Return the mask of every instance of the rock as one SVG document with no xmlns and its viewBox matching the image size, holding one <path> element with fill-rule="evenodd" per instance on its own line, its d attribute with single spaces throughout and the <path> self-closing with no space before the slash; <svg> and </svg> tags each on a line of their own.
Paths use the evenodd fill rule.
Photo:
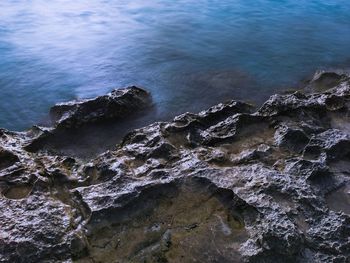
<svg viewBox="0 0 350 263">
<path fill-rule="evenodd" d="M 54 149 L 64 145 L 62 141 L 69 141 L 70 145 L 82 138 L 87 138 L 84 140 L 90 140 L 91 136 L 96 136 L 95 130 L 100 128 L 108 129 L 115 124 L 119 124 L 127 119 L 136 118 L 152 106 L 152 101 L 150 93 L 138 87 L 133 86 L 127 88 L 114 90 L 106 95 L 97 97 L 92 99 L 88 99 L 57 104 L 50 109 L 50 114 L 53 127 L 34 126 L 29 130 L 28 134 L 31 138 L 25 146 L 25 149 L 31 152 L 35 152 L 42 149 L 60 154 L 60 149 Z M 84 141 L 83 145 L 91 142 Z"/>
<path fill-rule="evenodd" d="M 343 80 L 347 78 L 347 74 L 345 72 L 323 71 L 319 71 L 314 74 L 313 78 L 309 81 L 308 86 L 305 88 L 311 90 L 314 92 L 321 92 L 329 89 L 333 87 L 338 85 Z"/>
<path fill-rule="evenodd" d="M 69 247 L 71 235 L 70 216 L 71 207 L 68 206 L 44 193 L 33 194 L 24 199 L 18 200 L 13 200 L 5 198 L 1 198 L 0 202 L 3 209 L 0 218 L 1 235 L 0 248 L 0 262 L 38 262 L 53 261 L 60 262 L 70 259 L 70 249 Z"/>
<path fill-rule="evenodd" d="M 50 109 L 50 116 L 56 128 L 75 128 L 87 124 L 98 122 L 125 118 L 132 114 L 148 107 L 151 105 L 150 93 L 138 87 L 133 86 L 125 89 L 117 89 L 106 95 L 91 99 L 61 103 L 54 106 Z"/>
<path fill-rule="evenodd" d="M 56 127 L 50 128 L 36 127 L 24 134 L 0 130 L 0 200 L 2 211 L 0 218 L 0 262 L 218 262 L 277 263 L 296 262 L 350 262 L 350 217 L 349 210 L 350 129 L 349 122 L 350 82 L 347 75 L 327 74 L 314 78 L 314 82 L 326 83 L 332 89 L 310 94 L 300 92 L 284 95 L 274 95 L 255 113 L 249 104 L 234 101 L 220 104 L 198 114 L 186 113 L 177 117 L 173 121 L 157 123 L 135 130 L 128 134 L 116 148 L 90 160 L 50 154 L 38 142 L 38 138 L 44 138 L 62 129 L 70 129 L 93 122 L 126 116 L 131 108 L 122 109 L 132 93 L 136 101 L 147 101 L 147 92 L 133 89 L 80 103 L 69 103 L 54 107 L 53 113 Z M 37 147 L 36 152 L 29 152 L 32 145 Z M 118 96 L 117 102 L 105 103 Z M 338 80 L 333 83 L 329 78 Z"/>
<path fill-rule="evenodd" d="M 301 152 L 309 142 L 309 139 L 305 132 L 304 132 L 302 128 L 296 127 L 296 128 L 289 126 L 285 124 L 281 124 L 277 130 L 275 134 L 275 140 L 277 145 L 286 149 L 297 152 Z"/>
<path fill-rule="evenodd" d="M 340 159 L 346 156 L 350 153 L 350 137 L 348 133 L 335 129 L 329 129 L 329 130 L 313 136 L 308 144 L 304 149 L 304 155 L 317 155 L 314 157 L 320 157 L 321 153 L 325 153 L 325 157 L 328 159 Z"/>
<path fill-rule="evenodd" d="M 0 146 L 0 170 L 7 168 L 12 165 L 19 161 L 19 159 L 15 154 L 10 151 L 5 149 Z"/>
</svg>

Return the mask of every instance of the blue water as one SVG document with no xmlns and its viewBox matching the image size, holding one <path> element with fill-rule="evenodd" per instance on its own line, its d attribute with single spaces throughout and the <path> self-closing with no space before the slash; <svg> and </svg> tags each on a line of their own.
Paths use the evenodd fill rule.
<svg viewBox="0 0 350 263">
<path fill-rule="evenodd" d="M 57 102 L 100 95 L 114 88 L 134 84 L 143 86 L 152 92 L 156 110 L 148 119 L 165 119 L 183 111 L 197 111 L 223 100 L 231 98 L 261 102 L 271 94 L 291 87 L 317 68 L 344 67 L 350 65 L 350 0 L 153 0 L 49 0 L 0 0 L 0 127 L 21 130 L 45 119 L 49 107 Z"/>
</svg>

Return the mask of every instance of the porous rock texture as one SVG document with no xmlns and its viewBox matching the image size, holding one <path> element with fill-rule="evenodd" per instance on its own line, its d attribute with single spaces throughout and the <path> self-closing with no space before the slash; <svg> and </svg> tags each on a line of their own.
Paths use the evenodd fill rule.
<svg viewBox="0 0 350 263">
<path fill-rule="evenodd" d="M 326 81 L 334 87 L 320 93 L 307 94 L 300 92 L 284 95 L 273 95 L 257 112 L 247 103 L 234 101 L 217 105 L 198 114 L 186 113 L 169 122 L 157 123 L 134 131 L 127 135 L 119 146 L 89 161 L 85 161 L 67 156 L 56 156 L 44 151 L 30 152 L 25 149 L 37 135 L 35 131 L 17 133 L 0 130 L 0 208 L 0 262 L 221 262 L 278 262 L 350 262 L 350 87 L 350 79 L 345 75 L 334 74 L 336 81 Z"/>
</svg>

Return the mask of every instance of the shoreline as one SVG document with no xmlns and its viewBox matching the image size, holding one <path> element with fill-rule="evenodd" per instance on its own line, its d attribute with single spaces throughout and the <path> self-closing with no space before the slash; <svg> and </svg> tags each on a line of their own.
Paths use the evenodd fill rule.
<svg viewBox="0 0 350 263">
<path fill-rule="evenodd" d="M 31 127 L 22 131 L 12 131 L 31 135 L 29 137 L 36 137 L 33 144 L 42 141 L 42 145 L 36 147 L 42 147 L 53 154 L 73 156 L 87 160 L 114 148 L 116 144 L 120 143 L 126 135 L 135 129 L 150 125 L 155 122 L 170 122 L 174 117 L 163 119 L 153 120 L 153 115 L 157 115 L 157 108 L 152 101 L 152 97 L 150 93 L 143 88 L 139 88 L 135 86 L 130 87 L 112 90 L 112 92 L 121 91 L 135 88 L 144 92 L 143 97 L 144 101 L 139 100 L 140 104 L 140 109 L 136 107 L 134 112 L 133 108 L 128 106 L 132 101 L 125 101 L 123 106 L 117 109 L 117 113 L 129 108 L 133 113 L 129 116 L 116 116 L 103 117 L 104 108 L 103 103 L 107 103 L 111 93 L 93 98 L 79 99 L 66 102 L 60 102 L 51 107 L 45 121 Z M 82 104 L 87 111 L 91 106 L 90 119 L 94 113 L 92 108 L 95 107 L 103 113 L 95 117 L 95 121 L 90 120 L 88 123 L 79 123 L 78 118 L 82 118 L 82 116 L 71 116 L 76 127 L 68 127 L 64 128 L 64 119 L 60 127 L 55 127 L 55 124 L 58 120 L 55 111 L 59 111 L 65 109 L 67 114 L 73 109 L 66 106 L 76 107 Z M 307 93 L 321 91 L 312 87 L 308 84 L 314 81 L 320 73 L 328 74 L 330 79 L 338 77 L 332 75 L 333 73 L 340 76 L 350 74 L 350 70 L 342 69 L 332 70 L 320 70 L 306 78 L 300 81 L 296 87 L 291 89 L 285 89 L 281 94 L 287 94 L 299 91 Z M 332 80 L 324 82 L 325 88 L 332 86 Z M 263 101 L 261 104 L 252 104 L 256 110 L 263 105 Z M 97 105 L 88 104 L 91 101 Z M 35 145 L 31 151 L 35 151 Z M 226 100 L 227 103 L 232 100 Z M 247 100 L 238 100 L 242 102 Z M 99 139 L 102 135 L 103 139 Z"/>
<path fill-rule="evenodd" d="M 185 113 L 168 122 L 157 122 L 128 133 L 116 147 L 88 160 L 72 156 L 56 155 L 45 148 L 56 135 L 78 127 L 94 125 L 99 118 L 109 121 L 121 120 L 121 115 L 114 115 L 116 107 L 131 105 L 136 106 L 120 112 L 127 118 L 150 107 L 149 93 L 137 88 L 132 88 L 85 101 L 57 105 L 54 111 L 54 126 L 50 128 L 36 127 L 25 132 L 11 132 L 0 128 L 0 205 L 6 209 L 0 217 L 0 226 L 2 239 L 0 261 L 15 262 L 24 259 L 28 262 L 46 261 L 55 262 L 108 262 L 112 260 L 124 262 L 163 262 L 182 259 L 208 261 L 218 259 L 229 262 L 346 262 L 350 257 L 350 227 L 350 176 L 350 75 L 333 72 L 318 72 L 303 91 L 272 96 L 257 110 L 245 102 L 233 101 L 216 105 L 197 114 Z"/>
</svg>

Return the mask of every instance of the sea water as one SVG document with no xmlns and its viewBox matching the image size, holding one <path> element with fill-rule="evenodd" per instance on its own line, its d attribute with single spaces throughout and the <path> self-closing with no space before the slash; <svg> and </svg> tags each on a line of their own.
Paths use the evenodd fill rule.
<svg viewBox="0 0 350 263">
<path fill-rule="evenodd" d="M 152 92 L 155 110 L 149 113 L 148 121 L 169 119 L 175 115 L 187 111 L 199 111 L 219 102 L 231 99 L 242 99 L 260 103 L 270 95 L 294 87 L 304 78 L 317 69 L 347 67 L 350 63 L 350 0 L 153 0 L 24 0 L 0 0 L 0 127 L 17 130 L 23 130 L 46 119 L 49 107 L 58 102 L 101 95 L 115 88 L 138 84 Z"/>
</svg>

